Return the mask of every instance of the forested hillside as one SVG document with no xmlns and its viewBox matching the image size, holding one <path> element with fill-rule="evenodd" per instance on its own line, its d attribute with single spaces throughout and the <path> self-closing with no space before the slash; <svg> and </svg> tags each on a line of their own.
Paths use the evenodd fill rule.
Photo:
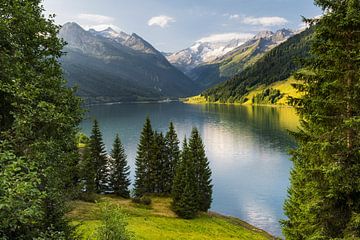
<svg viewBox="0 0 360 240">
<path fill-rule="evenodd" d="M 290 38 L 290 39 L 270 51 L 253 65 L 249 67 L 239 74 L 227 81 L 203 92 L 202 94 L 208 102 L 217 102 L 242 103 L 248 101 L 244 96 L 253 88 L 260 85 L 268 85 L 272 83 L 284 80 L 290 77 L 294 71 L 301 67 L 300 59 L 306 58 L 309 54 L 311 33 L 312 35 L 312 29 L 308 29 L 303 32 Z"/>
</svg>

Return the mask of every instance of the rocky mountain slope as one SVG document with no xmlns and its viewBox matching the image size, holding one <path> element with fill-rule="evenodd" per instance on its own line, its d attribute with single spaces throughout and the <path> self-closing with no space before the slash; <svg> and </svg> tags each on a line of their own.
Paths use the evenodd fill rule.
<svg viewBox="0 0 360 240">
<path fill-rule="evenodd" d="M 86 31 L 82 27 L 75 23 L 67 23 L 61 28 L 59 35 L 68 43 L 64 50 L 67 54 L 61 60 L 65 75 L 70 86 L 78 86 L 78 94 L 84 98 L 88 103 L 99 102 L 130 101 L 136 101 L 157 100 L 167 98 L 175 98 L 187 96 L 197 93 L 200 88 L 184 74 L 169 63 L 165 57 L 150 44 L 136 34 L 129 34 L 122 32 L 117 32 L 110 28 L 103 31 L 96 31 L 92 29 Z"/>
</svg>

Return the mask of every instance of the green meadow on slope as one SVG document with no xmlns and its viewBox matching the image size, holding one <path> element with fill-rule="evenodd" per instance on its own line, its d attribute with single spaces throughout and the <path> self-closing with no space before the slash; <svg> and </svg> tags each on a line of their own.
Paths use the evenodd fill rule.
<svg viewBox="0 0 360 240">
<path fill-rule="evenodd" d="M 135 239 L 151 240 L 160 239 L 195 239 L 223 240 L 230 239 L 257 240 L 276 239 L 262 230 L 256 228 L 236 218 L 222 216 L 212 213 L 202 214 L 196 218 L 191 220 L 186 220 L 178 218 L 170 209 L 171 198 L 152 197 L 152 204 L 148 206 L 132 203 L 131 200 L 107 196 L 102 196 L 100 201 L 105 201 L 120 206 L 127 219 L 128 224 L 127 229 L 134 234 Z M 71 203 L 72 211 L 67 215 L 71 220 L 74 225 L 80 224 L 77 228 L 77 232 L 82 235 L 82 239 L 93 239 L 97 228 L 101 223 L 98 217 L 97 210 L 98 206 L 94 203 L 79 201 L 75 201 Z"/>
</svg>

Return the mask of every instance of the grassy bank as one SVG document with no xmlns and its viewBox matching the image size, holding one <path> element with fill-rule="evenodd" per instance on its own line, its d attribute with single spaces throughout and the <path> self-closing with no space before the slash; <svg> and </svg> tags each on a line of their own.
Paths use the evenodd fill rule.
<svg viewBox="0 0 360 240">
<path fill-rule="evenodd" d="M 243 98 L 249 99 L 243 103 L 235 102 L 227 102 L 223 103 L 218 101 L 216 102 L 210 102 L 203 96 L 199 95 L 184 99 L 182 99 L 182 102 L 190 104 L 205 104 L 209 103 L 216 104 L 221 104 L 244 105 L 267 105 L 284 106 L 288 106 L 287 102 L 289 97 L 294 97 L 296 98 L 301 97 L 302 94 L 297 91 L 291 84 L 300 83 L 292 77 L 283 81 L 277 82 L 267 86 L 261 85 L 254 88 L 247 93 Z M 277 90 L 283 95 L 274 103 L 269 102 L 261 104 L 253 104 L 252 99 L 258 95 L 263 93 L 267 89 Z"/>
<path fill-rule="evenodd" d="M 153 197 L 151 206 L 146 206 L 133 203 L 129 200 L 108 196 L 104 196 L 99 201 L 107 201 L 121 206 L 123 212 L 127 215 L 128 225 L 128 230 L 134 233 L 136 239 L 150 239 L 148 240 L 164 239 L 168 240 L 173 239 L 179 240 L 183 239 L 222 240 L 231 239 L 256 240 L 275 239 L 271 235 L 244 222 L 235 218 L 222 216 L 214 213 L 202 214 L 197 218 L 192 220 L 185 220 L 178 218 L 170 209 L 171 200 L 167 198 Z M 100 223 L 97 214 L 97 204 L 80 201 L 75 201 L 71 203 L 72 211 L 68 213 L 68 216 L 74 224 L 81 224 L 77 227 L 77 231 L 82 234 L 83 239 L 91 239 Z"/>
</svg>

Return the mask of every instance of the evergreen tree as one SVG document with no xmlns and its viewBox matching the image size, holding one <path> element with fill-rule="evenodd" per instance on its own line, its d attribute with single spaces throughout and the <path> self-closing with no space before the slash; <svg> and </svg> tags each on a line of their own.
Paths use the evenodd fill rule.
<svg viewBox="0 0 360 240">
<path fill-rule="evenodd" d="M 153 142 L 154 134 L 152 129 L 151 122 L 149 117 L 147 117 L 140 137 L 140 141 L 138 146 L 136 159 L 135 162 L 135 196 L 140 197 L 147 193 L 151 192 L 150 186 L 149 175 L 149 164 L 153 156 Z"/>
<path fill-rule="evenodd" d="M 208 160 L 205 153 L 204 145 L 202 141 L 201 137 L 197 129 L 193 128 L 189 142 L 189 148 L 191 153 L 191 157 L 193 162 L 196 173 L 196 181 L 198 191 L 197 192 L 197 196 L 198 210 L 203 211 L 208 211 L 211 205 L 212 199 L 211 169 L 210 169 Z"/>
<path fill-rule="evenodd" d="M 120 139 L 119 135 L 117 134 L 114 141 L 112 150 L 111 155 L 111 159 L 110 182 L 110 187 L 116 195 L 126 198 L 130 197 L 129 187 L 130 183 L 129 176 L 130 172 L 130 168 L 127 163 L 125 151 Z"/>
<path fill-rule="evenodd" d="M 96 172 L 94 182 L 95 180 L 95 190 L 97 193 L 101 193 L 107 190 L 107 186 L 106 186 L 108 178 L 107 162 L 107 155 L 103 141 L 102 136 L 99 125 L 97 120 L 94 120 L 93 124 L 92 133 L 90 137 L 90 158 L 94 167 L 95 171 Z"/>
<path fill-rule="evenodd" d="M 165 186 L 164 187 L 164 193 L 169 194 L 172 192 L 172 188 L 176 170 L 176 167 L 180 157 L 179 142 L 174 126 L 172 122 L 170 122 L 169 129 L 166 135 L 165 139 L 166 149 L 165 148 L 166 154 L 164 170 L 165 168 L 163 177 Z"/>
<path fill-rule="evenodd" d="M 0 2 L 0 120 L 0 153 L 11 153 L 14 157 L 1 157 L 1 166 L 9 166 L 0 169 L 1 181 L 0 199 L 14 199 L 2 205 L 1 215 L 0 234 L 0 239 L 34 239 L 54 233 L 63 234 L 66 239 L 71 238 L 68 226 L 64 216 L 65 210 L 65 203 L 69 198 L 68 193 L 73 186 L 74 177 L 72 170 L 77 158 L 75 140 L 78 125 L 82 117 L 82 112 L 80 108 L 80 99 L 76 97 L 72 89 L 67 88 L 58 59 L 62 56 L 62 50 L 64 43 L 57 38 L 59 27 L 54 24 L 54 16 L 44 16 L 44 10 L 40 0 L 10 0 Z M 7 163 L 2 162 L 5 158 Z"/>
<path fill-rule="evenodd" d="M 149 165 L 149 179 L 151 187 L 149 192 L 152 193 L 164 194 L 165 184 L 165 180 L 166 182 L 165 176 L 167 173 L 168 169 L 166 168 L 167 166 L 167 161 L 166 150 L 165 139 L 162 133 L 160 133 L 154 132 L 152 155 L 151 161 Z"/>
<path fill-rule="evenodd" d="M 175 213 L 181 218 L 190 219 L 195 217 L 198 211 L 197 193 L 198 191 L 196 181 L 196 175 L 194 163 L 192 160 L 191 152 L 188 146 L 187 142 L 185 137 L 183 144 L 183 148 L 181 154 L 181 159 L 179 163 L 176 168 L 176 174 L 174 179 L 172 195 L 173 197 L 172 208 Z"/>
<path fill-rule="evenodd" d="M 294 165 L 291 175 L 291 186 L 289 190 L 289 195 L 284 207 L 288 220 L 283 221 L 283 231 L 286 239 L 360 239 L 360 140 L 360 126 L 359 122 L 360 110 L 360 63 L 359 59 L 360 45 L 360 2 L 356 0 L 316 0 L 315 3 L 324 10 L 324 15 L 319 20 L 308 20 L 314 25 L 315 33 L 312 43 L 312 57 L 306 61 L 306 69 L 296 76 L 306 83 L 297 87 L 306 93 L 302 99 L 293 99 L 293 103 L 300 106 L 298 110 L 301 118 L 301 131 L 295 134 L 298 144 L 298 148 L 292 152 Z"/>
</svg>

